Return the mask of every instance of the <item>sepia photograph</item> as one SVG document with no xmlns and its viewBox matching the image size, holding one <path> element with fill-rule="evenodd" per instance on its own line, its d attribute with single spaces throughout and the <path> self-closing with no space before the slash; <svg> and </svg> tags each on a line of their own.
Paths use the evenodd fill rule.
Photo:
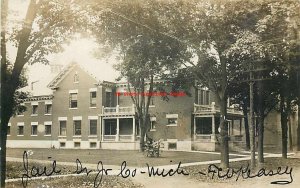
<svg viewBox="0 0 300 188">
<path fill-rule="evenodd" d="M 300 0 L 82 0 L 1 0 L 1 91 L 0 116 L 0 188 L 212 188 L 251 188 L 267 187 L 300 188 Z"/>
</svg>

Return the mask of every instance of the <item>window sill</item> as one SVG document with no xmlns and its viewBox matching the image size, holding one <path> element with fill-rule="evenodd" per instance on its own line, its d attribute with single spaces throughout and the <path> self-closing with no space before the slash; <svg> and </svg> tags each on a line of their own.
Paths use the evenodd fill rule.
<svg viewBox="0 0 300 188">
<path fill-rule="evenodd" d="M 151 133 L 152 132 L 156 131 L 156 129 L 150 129 Z"/>
<path fill-rule="evenodd" d="M 10 136 L 12 135 L 8 135 L 6 136 Z"/>
<path fill-rule="evenodd" d="M 17 115 L 17 117 L 23 117 L 25 115 Z"/>
<path fill-rule="evenodd" d="M 97 138 L 97 135 L 90 135 L 87 137 L 92 138 Z"/>
<path fill-rule="evenodd" d="M 39 135 L 31 135 L 31 136 L 35 137 Z"/>
<path fill-rule="evenodd" d="M 73 135 L 73 138 L 81 138 L 81 135 Z"/>
<path fill-rule="evenodd" d="M 168 126 L 177 126 L 177 124 L 167 124 L 169 125 L 165 125 Z"/>
<path fill-rule="evenodd" d="M 66 138 L 66 136 L 64 136 L 60 135 L 60 136 L 57 137 L 59 138 Z"/>
<path fill-rule="evenodd" d="M 88 107 L 91 109 L 96 109 L 98 107 Z"/>
<path fill-rule="evenodd" d="M 53 136 L 51 135 L 43 135 L 47 137 Z"/>
<path fill-rule="evenodd" d="M 149 108 L 154 108 L 156 106 L 154 105 L 149 105 Z"/>
<path fill-rule="evenodd" d="M 25 135 L 18 135 L 16 136 L 20 136 L 20 137 Z"/>
<path fill-rule="evenodd" d="M 79 109 L 77 107 L 75 108 L 69 108 L 70 110 L 74 110 Z"/>
<path fill-rule="evenodd" d="M 38 114 L 31 114 L 31 116 L 38 116 Z"/>
<path fill-rule="evenodd" d="M 51 114 L 45 114 L 43 115 L 48 116 L 53 115 Z"/>
</svg>

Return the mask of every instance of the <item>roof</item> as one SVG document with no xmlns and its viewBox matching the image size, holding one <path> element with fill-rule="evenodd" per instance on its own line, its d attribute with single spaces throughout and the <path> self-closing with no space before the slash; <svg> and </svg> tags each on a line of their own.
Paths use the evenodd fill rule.
<svg viewBox="0 0 300 188">
<path fill-rule="evenodd" d="M 116 82 L 103 80 L 100 78 L 106 75 L 104 74 L 92 74 L 90 70 L 87 70 L 87 68 L 75 62 L 68 63 L 70 64 L 65 65 L 63 69 L 59 72 L 54 72 L 56 73 L 51 72 L 51 66 L 47 65 L 35 65 L 31 66 L 28 73 L 29 75 L 28 82 L 28 86 L 25 87 L 20 89 L 20 91 L 28 92 L 32 94 L 33 97 L 40 96 L 51 96 L 53 93 L 53 89 L 57 88 L 60 82 L 77 66 L 88 74 L 95 79 L 98 85 L 103 85 L 113 87 L 111 86 L 115 86 Z M 106 69 L 103 70 L 101 66 L 99 70 L 98 68 L 97 70 L 102 72 L 106 72 Z M 95 69 L 95 67 L 91 67 L 91 69 Z"/>
</svg>

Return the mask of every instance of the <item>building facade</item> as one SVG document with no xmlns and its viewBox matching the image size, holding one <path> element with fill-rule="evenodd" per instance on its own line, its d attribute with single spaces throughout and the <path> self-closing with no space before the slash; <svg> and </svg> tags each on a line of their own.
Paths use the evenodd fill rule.
<svg viewBox="0 0 300 188">
<path fill-rule="evenodd" d="M 27 109 L 23 114 L 19 114 L 11 118 L 9 125 L 9 131 L 7 147 L 32 148 L 67 148 L 90 149 L 126 149 L 130 150 L 139 149 L 139 129 L 138 122 L 136 118 L 136 111 L 130 97 L 123 94 L 127 87 L 126 83 L 118 83 L 103 81 L 100 82 L 77 64 L 70 64 L 57 75 L 53 79 L 47 86 L 52 92 L 46 95 L 41 95 L 29 97 L 24 103 Z M 191 89 L 191 96 L 185 96 L 169 97 L 169 100 L 162 100 L 161 96 L 153 96 L 149 108 L 151 125 L 150 130 L 147 135 L 155 140 L 161 140 L 164 144 L 164 150 L 181 150 L 185 151 L 194 150 L 201 150 L 214 151 L 218 150 L 219 145 L 218 138 L 219 133 L 220 111 L 213 94 L 208 90 L 204 88 L 194 89 Z M 232 107 L 228 107 L 228 130 L 230 138 L 230 147 L 233 149 L 237 147 L 243 147 L 244 141 L 244 137 L 243 116 L 241 111 Z M 155 81 L 155 83 L 161 84 L 163 81 Z M 122 93 L 118 95 L 116 93 Z"/>
</svg>

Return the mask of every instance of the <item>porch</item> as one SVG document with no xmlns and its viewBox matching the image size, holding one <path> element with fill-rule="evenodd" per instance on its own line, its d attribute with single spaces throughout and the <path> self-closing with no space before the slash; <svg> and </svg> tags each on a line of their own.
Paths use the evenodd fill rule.
<svg viewBox="0 0 300 188">
<path fill-rule="evenodd" d="M 218 150 L 219 143 L 218 141 L 220 130 L 219 126 L 220 122 L 220 108 L 213 103 L 210 105 L 200 105 L 194 104 L 193 131 L 192 140 L 193 138 L 193 150 L 205 150 L 214 151 Z M 234 108 L 228 107 L 227 118 L 226 117 L 227 123 L 227 128 L 229 139 L 229 146 L 237 145 L 241 145 L 243 141 L 243 113 L 239 110 Z"/>
<path fill-rule="evenodd" d="M 101 148 L 106 149 L 138 149 L 139 133 L 138 123 L 135 118 L 135 110 L 134 106 L 121 107 L 118 105 L 115 107 L 102 107 L 102 112 L 101 117 L 102 121 L 101 140 Z"/>
</svg>

